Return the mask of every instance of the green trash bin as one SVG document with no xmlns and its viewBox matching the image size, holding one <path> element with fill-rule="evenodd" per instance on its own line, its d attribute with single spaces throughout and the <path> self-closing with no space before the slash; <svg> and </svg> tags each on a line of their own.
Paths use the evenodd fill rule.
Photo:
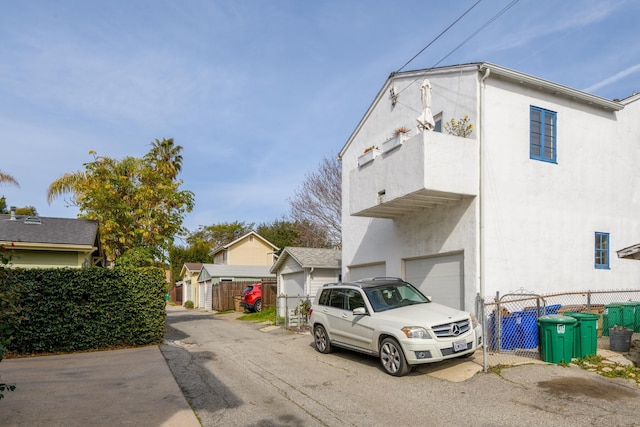
<svg viewBox="0 0 640 427">
<path fill-rule="evenodd" d="M 593 355 L 597 354 L 598 333 L 598 325 L 599 315 L 595 314 L 580 312 L 567 312 L 563 315 L 575 318 L 577 322 L 574 329 L 574 339 L 573 356 L 577 358 L 583 358 L 589 355 Z"/>
<path fill-rule="evenodd" d="M 541 359 L 546 362 L 553 363 L 570 363 L 573 357 L 574 347 L 574 338 L 575 326 L 577 323 L 577 319 L 568 316 L 560 315 L 546 315 L 538 318 L 538 322 L 540 349 Z"/>
<path fill-rule="evenodd" d="M 603 314 L 603 336 L 609 336 L 609 329 L 617 325 L 623 327 L 634 330 L 636 321 L 635 318 L 636 305 L 639 303 L 619 302 L 606 304 Z"/>
<path fill-rule="evenodd" d="M 622 313 L 623 324 L 618 326 L 623 326 L 636 332 L 640 332 L 640 302 L 634 302 L 630 301 L 619 303 L 622 307 L 623 315 Z M 610 325 L 611 328 L 615 325 Z"/>
</svg>

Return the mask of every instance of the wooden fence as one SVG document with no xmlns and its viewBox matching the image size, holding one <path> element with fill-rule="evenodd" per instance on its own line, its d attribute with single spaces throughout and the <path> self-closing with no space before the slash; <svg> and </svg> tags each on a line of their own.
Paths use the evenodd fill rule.
<svg viewBox="0 0 640 427">
<path fill-rule="evenodd" d="M 216 311 L 226 311 L 235 309 L 235 298 L 241 296 L 243 290 L 249 285 L 256 283 L 256 281 L 242 281 L 235 282 L 223 281 L 212 286 L 212 309 Z M 277 283 L 275 279 L 264 279 L 257 282 L 262 283 L 262 304 L 263 308 L 276 305 Z"/>
</svg>

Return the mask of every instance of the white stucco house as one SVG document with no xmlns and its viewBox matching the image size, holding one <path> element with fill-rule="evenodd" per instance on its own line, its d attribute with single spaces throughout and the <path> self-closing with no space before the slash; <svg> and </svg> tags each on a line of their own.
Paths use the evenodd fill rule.
<svg viewBox="0 0 640 427">
<path fill-rule="evenodd" d="M 343 231 L 342 268 L 344 281 L 376 276 L 399 276 L 415 284 L 438 302 L 473 312 L 477 295 L 490 296 L 522 288 L 540 294 L 560 291 L 640 288 L 640 264 L 631 253 L 640 240 L 640 101 L 640 94 L 620 100 L 610 100 L 489 63 L 475 63 L 424 70 L 395 73 L 388 78 L 339 154 L 342 164 Z M 452 118 L 459 124 L 466 115 L 472 127 L 467 138 L 448 134 Z M 392 138 L 395 129 L 406 126 L 411 132 Z"/>
</svg>

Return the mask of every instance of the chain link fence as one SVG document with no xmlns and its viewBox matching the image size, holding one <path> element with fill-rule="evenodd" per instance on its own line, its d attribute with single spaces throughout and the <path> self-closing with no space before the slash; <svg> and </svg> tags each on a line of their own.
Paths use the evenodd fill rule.
<svg viewBox="0 0 640 427">
<path fill-rule="evenodd" d="M 640 339 L 640 290 L 619 290 L 572 292 L 540 295 L 524 290 L 502 294 L 497 293 L 494 298 L 477 299 L 476 315 L 482 324 L 485 347 L 483 353 L 484 369 L 502 365 L 516 365 L 541 359 L 538 320 L 540 316 L 556 314 L 563 315 L 570 313 L 589 313 L 598 315 L 597 331 L 598 341 L 598 348 L 608 349 L 610 344 L 609 339 L 609 328 L 616 326 L 623 326 L 634 331 L 632 340 Z M 299 331 L 309 330 L 309 318 L 308 311 L 313 297 L 306 295 L 278 295 L 276 325 Z"/>
<path fill-rule="evenodd" d="M 540 295 L 523 290 L 519 290 L 502 295 L 498 294 L 493 298 L 478 299 L 478 318 L 482 320 L 485 343 L 484 360 L 485 368 L 501 365 L 514 365 L 540 359 L 538 323 L 539 316 L 555 314 L 564 315 L 572 313 L 589 313 L 598 315 L 597 342 L 598 348 L 609 348 L 609 327 L 622 326 L 634 331 L 633 339 L 640 339 L 640 290 L 620 290 L 575 292 Z"/>
</svg>

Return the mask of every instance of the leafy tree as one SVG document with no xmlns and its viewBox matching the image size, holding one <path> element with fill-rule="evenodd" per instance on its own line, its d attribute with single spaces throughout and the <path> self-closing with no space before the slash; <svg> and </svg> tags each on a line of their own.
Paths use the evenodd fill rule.
<svg viewBox="0 0 640 427">
<path fill-rule="evenodd" d="M 20 208 L 16 208 L 16 214 L 18 215 L 37 216 L 38 214 L 36 208 L 32 206 L 28 206 Z M 4 196 L 0 198 L 0 214 L 6 214 L 10 213 L 6 203 L 6 199 Z"/>
<path fill-rule="evenodd" d="M 123 267 L 152 267 L 157 265 L 154 259 L 153 252 L 147 248 L 137 247 L 128 250 L 121 256 L 115 260 L 115 265 Z"/>
<path fill-rule="evenodd" d="M 128 249 L 139 247 L 149 249 L 153 256 L 162 260 L 168 258 L 168 250 L 176 236 L 186 232 L 182 225 L 186 212 L 190 212 L 194 205 L 194 193 L 180 189 L 183 180 L 176 179 L 183 159 L 179 154 L 183 147 L 173 145 L 173 140 L 155 141 L 150 152 L 142 158 L 128 157 L 117 159 L 97 155 L 93 151 L 94 161 L 84 164 L 85 170 L 64 174 L 50 185 L 48 192 L 48 202 L 64 194 L 71 194 L 70 203 L 79 208 L 81 218 L 96 220 L 100 223 L 102 244 L 109 259 L 114 260 L 123 255 Z M 165 156 L 164 147 L 172 154 Z"/>
<path fill-rule="evenodd" d="M 212 259 L 210 255 L 211 247 L 206 242 L 200 241 L 186 247 L 178 246 L 172 246 L 169 251 L 169 258 L 171 266 L 171 279 L 172 287 L 179 279 L 181 270 L 184 264 L 188 262 L 197 263 L 211 263 Z"/>
<path fill-rule="evenodd" d="M 335 158 L 324 158 L 321 162 L 319 168 L 316 172 L 307 175 L 301 186 L 294 192 L 294 196 L 287 200 L 290 206 L 290 216 L 299 227 L 299 233 L 307 237 L 301 239 L 316 247 L 341 247 L 341 220 L 342 210 L 341 166 L 339 161 Z"/>
<path fill-rule="evenodd" d="M 208 226 L 200 226 L 197 231 L 190 234 L 187 238 L 187 243 L 192 245 L 198 242 L 204 242 L 212 249 L 225 245 L 235 240 L 252 231 L 253 231 L 254 224 L 252 223 L 248 224 L 244 222 L 234 221 L 236 222 L 229 223 L 225 222 Z"/>
<path fill-rule="evenodd" d="M 300 246 L 298 238 L 299 236 L 298 226 L 296 224 L 284 219 L 276 220 L 272 223 L 263 223 L 257 226 L 256 233 L 267 240 L 272 243 L 280 249 L 280 253 L 286 246 Z"/>
</svg>

